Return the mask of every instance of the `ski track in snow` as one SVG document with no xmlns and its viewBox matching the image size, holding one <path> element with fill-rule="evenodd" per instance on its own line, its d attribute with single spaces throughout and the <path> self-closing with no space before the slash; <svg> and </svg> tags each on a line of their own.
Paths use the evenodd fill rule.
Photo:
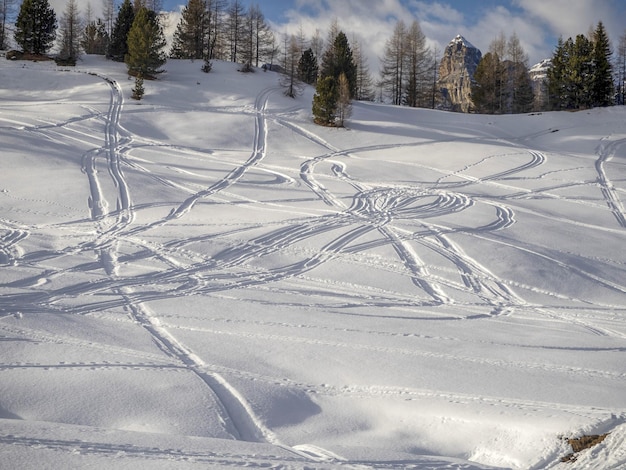
<svg viewBox="0 0 626 470">
<path fill-rule="evenodd" d="M 203 361 L 178 340 L 166 329 L 161 326 L 160 322 L 144 304 L 133 299 L 130 287 L 115 289 L 122 295 L 133 319 L 147 330 L 165 354 L 185 365 L 197 377 L 204 383 L 211 392 L 218 407 L 226 432 L 236 439 L 255 442 L 270 442 L 279 446 L 279 440 L 255 415 L 243 396 L 220 375 L 211 371 Z M 259 95 L 255 106 L 256 112 L 256 128 L 253 151 L 249 160 L 242 166 L 233 170 L 221 181 L 206 190 L 200 191 L 186 200 L 167 217 L 168 220 L 182 217 L 191 210 L 198 199 L 208 197 L 236 183 L 251 166 L 255 166 L 264 158 L 267 136 L 264 113 L 272 89 L 268 89 Z M 116 155 L 118 122 L 121 106 L 114 104 L 110 115 L 116 118 L 108 122 L 107 133 L 111 155 Z M 111 173 L 115 179 L 120 190 L 123 210 L 128 208 L 123 202 L 130 200 L 125 181 L 119 168 L 119 158 L 110 158 Z M 119 225 L 117 233 L 129 224 Z M 118 90 L 117 83 L 114 89 Z"/>
<path fill-rule="evenodd" d="M 339 149 L 316 133 L 268 112 L 268 104 L 275 87 L 262 90 L 254 105 L 255 128 L 251 154 L 245 162 L 235 166 L 222 178 L 199 191 L 154 174 L 136 158 L 129 157 L 130 150 L 139 147 L 141 139 L 124 130 L 120 122 L 125 103 L 119 83 L 101 75 L 111 89 L 108 111 L 23 129 L 58 139 L 93 139 L 87 134 L 81 135 L 72 125 L 85 121 L 104 120 L 103 145 L 85 152 L 80 162 L 89 190 L 88 210 L 96 231 L 94 237 L 56 252 L 28 253 L 19 246 L 34 230 L 7 220 L 0 220 L 0 265 L 38 267 L 42 272 L 9 284 L 19 290 L 0 298 L 0 320 L 8 315 L 42 312 L 82 315 L 123 307 L 133 321 L 148 332 L 163 355 L 156 355 L 0 324 L 2 333 L 34 341 L 55 342 L 132 356 L 136 361 L 47 363 L 31 362 L 1 364 L 0 369 L 147 369 L 168 372 L 189 371 L 206 386 L 207 393 L 216 404 L 226 432 L 238 440 L 270 443 L 293 452 L 293 461 L 340 462 L 342 457 L 313 445 L 287 446 L 258 418 L 242 393 L 226 380 L 227 376 L 287 384 L 314 394 L 331 396 L 400 397 L 411 400 L 427 397 L 462 403 L 479 401 L 488 405 L 533 410 L 538 408 L 600 416 L 610 410 L 398 387 L 350 386 L 339 387 L 300 383 L 277 377 L 262 376 L 207 363 L 175 336 L 184 329 L 226 336 L 237 334 L 213 328 L 184 327 L 149 309 L 150 301 L 195 295 L 218 295 L 243 288 L 274 289 L 278 282 L 300 279 L 335 259 L 407 277 L 416 289 L 411 298 L 390 289 L 370 290 L 351 284 L 343 300 L 347 307 L 377 305 L 413 308 L 447 305 L 466 306 L 467 314 L 457 319 L 473 320 L 525 312 L 578 325 L 597 334 L 624 339 L 626 334 L 595 324 L 594 310 L 616 307 L 593 302 L 587 319 L 570 314 L 566 308 L 557 309 L 526 302 L 522 291 L 540 292 L 540 286 L 527 286 L 497 277 L 483 261 L 469 255 L 455 234 L 490 240 L 494 233 L 512 228 L 518 220 L 514 200 L 541 197 L 561 198 L 554 192 L 571 184 L 534 191 L 518 188 L 510 181 L 544 165 L 548 157 L 538 150 L 526 150 L 530 161 L 483 177 L 472 177 L 469 172 L 492 156 L 464 168 L 446 172 L 430 186 L 385 186 L 356 180 L 349 172 L 351 155 L 424 145 L 420 143 L 388 144 Z M 326 206 L 324 215 L 299 216 L 262 227 L 223 227 L 221 232 L 172 240 L 161 243 L 143 238 L 153 229 L 185 221 L 200 201 L 225 195 L 254 169 L 276 177 L 274 184 L 295 184 L 295 179 L 271 166 L 268 135 L 270 122 L 319 147 L 320 154 L 301 163 L 298 171 L 299 181 Z M 437 358 L 511 369 L 538 370 L 559 374 L 622 381 L 626 376 L 607 371 L 536 363 L 526 360 L 500 360 L 399 348 L 380 347 L 327 340 L 249 333 L 241 336 L 275 342 L 302 343 L 402 355 Z M 137 225 L 138 206 L 133 205 L 134 188 L 125 175 L 125 168 L 147 175 L 158 184 L 191 192 L 163 218 Z M 123 454 L 139 458 L 193 459 L 200 462 L 237 467 L 242 461 L 225 454 L 168 451 L 162 455 L 155 450 L 89 443 L 80 448 L 97 454 Z M 601 194 L 620 227 L 626 229 L 626 210 L 606 167 L 625 140 L 606 139 L 598 149 L 595 164 Z M 545 260 L 611 291 L 626 294 L 624 283 L 523 245 L 511 243 L 511 247 Z M 465 227 L 448 225 L 440 219 L 479 207 L 493 211 L 492 220 Z M 0 442 L 66 450 L 77 445 L 71 442 L 0 435 Z M 42 289 L 40 285 L 73 272 L 101 272 L 107 275 L 74 284 Z M 498 200 L 461 192 L 463 188 L 482 184 L 497 185 L 512 191 Z M 52 268 L 54 259 L 95 252 L 98 262 L 66 268 Z M 190 246 L 222 237 L 229 245 L 209 255 L 192 251 Z M 159 261 L 161 269 L 126 277 L 123 267 L 146 261 Z M 455 271 L 455 278 L 426 261 L 422 250 L 446 260 Z M 385 264 L 367 254 L 386 245 L 395 253 L 397 263 Z M 261 268 L 254 262 L 278 254 L 294 260 L 274 268 Z M 206 154 L 206 149 L 168 147 L 174 154 Z M 352 188 L 351 201 L 328 188 Z M 330 286 L 339 300 L 343 286 L 329 279 Z M 383 463 L 368 463 L 367 468 L 393 468 Z M 413 232 L 399 222 L 418 221 Z M 288 202 L 275 202 L 276 207 L 291 209 Z M 392 335 L 382 331 L 368 331 L 368 335 Z M 104 182 L 102 167 L 106 169 L 111 181 Z M 78 304 L 65 301 L 79 297 L 84 300 Z M 266 458 L 257 454 L 255 458 L 261 466 Z M 155 142 L 145 144 L 168 148 L 166 144 Z M 456 338 L 435 338 L 447 341 L 467 341 Z M 446 183 L 447 178 L 465 181 Z M 558 298 L 559 292 L 544 292 Z M 114 194 L 105 192 L 113 184 Z"/>
<path fill-rule="evenodd" d="M 607 204 L 611 210 L 620 226 L 626 229 L 626 211 L 623 204 L 616 191 L 614 186 L 609 177 L 606 170 L 606 164 L 612 160 L 618 148 L 626 144 L 626 139 L 622 139 L 615 141 L 609 141 L 610 137 L 606 137 L 598 148 L 598 158 L 596 161 L 595 166 L 598 173 L 598 182 L 602 189 L 602 193 L 606 200 Z"/>
</svg>

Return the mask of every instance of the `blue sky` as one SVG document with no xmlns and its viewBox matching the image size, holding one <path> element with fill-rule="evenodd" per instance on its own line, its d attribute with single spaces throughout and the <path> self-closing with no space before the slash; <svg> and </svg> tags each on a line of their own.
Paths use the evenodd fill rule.
<svg viewBox="0 0 626 470">
<path fill-rule="evenodd" d="M 611 38 L 615 43 L 626 30 L 626 0 L 379 0 L 243 0 L 244 4 L 257 3 L 275 30 L 281 33 L 295 33 L 301 28 L 307 34 L 313 34 L 316 28 L 324 34 L 331 21 L 337 17 L 341 29 L 351 37 L 356 37 L 369 52 L 371 68 L 377 69 L 377 58 L 381 56 L 385 43 L 398 19 L 402 19 L 407 23 L 418 20 L 431 45 L 441 50 L 459 33 L 483 51 L 487 53 L 491 41 L 502 31 L 507 37 L 515 32 L 521 40 L 532 64 L 551 56 L 559 36 L 567 37 L 585 33 L 600 20 L 604 22 Z M 178 10 L 187 0 L 163 0 L 166 10 Z"/>
<path fill-rule="evenodd" d="M 340 27 L 349 37 L 359 40 L 368 57 L 371 71 L 377 73 L 379 66 L 379 59 L 383 54 L 385 44 L 399 18 L 409 24 L 416 18 L 424 31 L 430 46 L 441 52 L 457 34 L 461 34 L 484 53 L 488 51 L 490 42 L 502 31 L 507 37 L 516 33 L 529 57 L 530 66 L 552 55 L 559 36 L 568 37 L 586 33 L 601 20 L 607 28 L 611 40 L 615 43 L 626 31 L 626 0 L 242 0 L 246 6 L 252 3 L 258 4 L 275 32 L 282 34 L 297 33 L 300 29 L 309 37 L 318 28 L 325 39 L 326 30 L 333 20 L 337 19 Z M 164 10 L 178 12 L 188 0 L 163 0 Z M 63 11 L 68 0 L 49 0 L 58 13 Z M 79 8 L 85 8 L 88 2 L 97 7 L 102 0 L 78 0 Z M 176 25 L 177 21 L 175 16 L 170 23 L 170 35 Z"/>
</svg>

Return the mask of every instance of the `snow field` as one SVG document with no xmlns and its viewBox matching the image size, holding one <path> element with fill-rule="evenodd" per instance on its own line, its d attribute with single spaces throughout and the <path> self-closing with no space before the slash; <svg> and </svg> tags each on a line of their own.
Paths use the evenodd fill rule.
<svg viewBox="0 0 626 470">
<path fill-rule="evenodd" d="M 356 102 L 348 130 L 319 128 L 310 121 L 311 88 L 295 101 L 282 96 L 274 73 L 239 74 L 235 65 L 217 63 L 210 74 L 201 74 L 198 63 L 170 61 L 160 81 L 146 83 L 145 100 L 133 102 L 124 66 L 88 56 L 73 70 L 57 69 L 53 64 L 0 62 L 0 134 L 3 162 L 0 174 L 0 423 L 0 443 L 5 460 L 15 468 L 86 466 L 132 468 L 273 466 L 277 468 L 619 468 L 624 465 L 626 305 L 624 265 L 626 113 L 622 109 L 516 116 L 471 116 Z M 559 459 L 569 452 L 562 437 L 611 431 L 607 440 L 566 466 Z"/>
</svg>

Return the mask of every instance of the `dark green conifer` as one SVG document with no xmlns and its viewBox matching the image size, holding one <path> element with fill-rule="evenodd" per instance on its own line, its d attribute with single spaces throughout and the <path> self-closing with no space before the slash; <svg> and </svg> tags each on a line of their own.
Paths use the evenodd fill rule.
<svg viewBox="0 0 626 470">
<path fill-rule="evenodd" d="M 208 35 L 210 24 L 209 25 L 210 16 L 207 10 L 206 2 L 203 0 L 189 0 L 187 4 L 183 9 L 181 13 L 181 18 L 174 33 L 170 55 L 172 58 L 193 59 L 203 59 L 205 55 L 206 36 Z"/>
<path fill-rule="evenodd" d="M 333 42 L 324 53 L 321 66 L 320 78 L 333 77 L 335 81 L 338 81 L 340 74 L 344 73 L 348 81 L 351 99 L 356 94 L 356 87 L 357 69 L 347 37 L 342 31 L 339 31 Z"/>
<path fill-rule="evenodd" d="M 115 61 L 121 62 L 125 60 L 125 57 L 128 52 L 128 35 L 133 24 L 135 16 L 135 12 L 130 0 L 125 0 L 119 8 L 118 14 L 114 24 L 107 53 L 107 57 Z"/>
<path fill-rule="evenodd" d="M 599 22 L 594 32 L 593 39 L 593 50 L 592 54 L 593 66 L 593 82 L 591 88 L 591 100 L 593 106 L 608 106 L 613 104 L 614 86 L 612 75 L 611 55 L 612 55 L 610 43 L 606 30 L 602 22 Z"/>
<path fill-rule="evenodd" d="M 143 78 L 154 78 L 157 74 L 163 71 L 159 69 L 167 60 L 165 53 L 163 52 L 166 42 L 162 28 L 155 12 L 142 6 L 137 13 L 128 35 L 128 52 L 125 58 L 125 62 L 128 67 L 128 74 L 135 76 L 140 76 Z"/>
<path fill-rule="evenodd" d="M 133 89 L 132 90 L 132 98 L 136 100 L 141 100 L 143 96 L 145 93 L 145 91 L 143 83 L 143 78 L 140 74 L 136 76 L 135 81 L 135 85 Z"/>
<path fill-rule="evenodd" d="M 318 67 L 317 60 L 311 48 L 309 48 L 303 52 L 298 64 L 298 75 L 300 80 L 305 83 L 309 84 L 313 84 L 316 82 L 318 73 Z"/>
<path fill-rule="evenodd" d="M 21 47 L 23 52 L 38 55 L 45 54 L 52 46 L 56 36 L 57 23 L 55 11 L 50 7 L 48 0 L 23 0 L 15 25 L 16 29 L 14 34 L 14 38 L 17 44 Z"/>
<path fill-rule="evenodd" d="M 336 121 L 337 111 L 338 93 L 337 80 L 331 76 L 326 76 L 319 79 L 317 83 L 316 92 L 313 99 L 313 105 L 312 110 L 315 123 L 326 126 L 334 126 Z"/>
<path fill-rule="evenodd" d="M 499 112 L 499 100 L 502 84 L 497 72 L 500 67 L 500 62 L 497 54 L 488 51 L 481 59 L 474 73 L 471 94 L 473 104 L 477 112 L 485 114 L 494 114 Z"/>
</svg>

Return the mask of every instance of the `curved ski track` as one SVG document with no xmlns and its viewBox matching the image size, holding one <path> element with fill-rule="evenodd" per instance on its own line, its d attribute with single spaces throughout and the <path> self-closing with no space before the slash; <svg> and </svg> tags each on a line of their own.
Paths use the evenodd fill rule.
<svg viewBox="0 0 626 470">
<path fill-rule="evenodd" d="M 354 180 L 349 174 L 349 155 L 424 144 L 420 143 L 376 145 L 341 150 L 310 130 L 267 113 L 269 97 L 277 88 L 266 88 L 256 98 L 254 108 L 255 130 L 250 157 L 215 183 L 186 197 L 161 220 L 136 225 L 137 208 L 132 201 L 133 188 L 124 175 L 124 165 L 144 174 L 150 172 L 126 156 L 133 145 L 131 135 L 119 124 L 124 103 L 121 87 L 114 80 L 100 76 L 111 87 L 108 111 L 84 119 L 104 119 L 104 144 L 83 154 L 81 164 L 89 189 L 89 213 L 96 230 L 95 238 L 59 252 L 23 253 L 18 244 L 30 235 L 30 228 L 0 219 L 0 264 L 36 263 L 72 254 L 97 253 L 97 262 L 65 269 L 41 265 L 41 274 L 10 284 L 19 291 L 0 298 L 0 313 L 7 315 L 45 311 L 80 315 L 123 306 L 132 320 L 148 332 L 164 356 L 131 351 L 137 363 L 7 364 L 3 368 L 89 367 L 94 369 L 121 367 L 188 371 L 200 380 L 217 406 L 226 431 L 235 439 L 270 443 L 290 450 L 299 457 L 317 461 L 338 460 L 322 449 L 304 446 L 291 449 L 263 424 L 241 393 L 226 380 L 226 376 L 250 378 L 252 374 L 206 363 L 171 332 L 185 328 L 171 323 L 148 307 L 149 301 L 189 295 L 209 295 L 250 287 L 270 289 L 278 281 L 301 277 L 335 259 L 407 276 L 417 292 L 413 297 L 382 288 L 361 292 L 348 285 L 345 293 L 334 294 L 347 306 L 358 305 L 424 307 L 455 304 L 465 306 L 468 313 L 458 319 L 471 319 L 508 314 L 519 309 L 578 324 L 598 334 L 623 338 L 623 334 L 593 325 L 593 313 L 588 321 L 528 303 L 512 289 L 539 289 L 500 279 L 478 260 L 468 255 L 454 235 L 460 233 L 485 239 L 516 224 L 515 208 L 498 201 L 462 193 L 460 188 L 479 183 L 495 184 L 547 163 L 544 153 L 528 149 L 529 162 L 477 179 L 465 174 L 469 167 L 447 174 L 430 186 L 382 186 Z M 199 235 L 158 244 L 137 237 L 153 228 L 182 221 L 200 201 L 230 190 L 253 168 L 275 174 L 279 183 L 294 180 L 263 166 L 268 154 L 268 119 L 320 147 L 321 153 L 299 165 L 299 180 L 327 207 L 323 215 L 300 216 L 268 226 L 227 227 L 218 234 Z M 576 414 L 605 411 L 579 407 L 395 387 L 338 387 L 291 383 L 297 387 L 318 394 L 361 396 L 402 396 L 409 399 L 438 397 L 456 401 L 481 401 L 496 405 L 531 409 L 557 407 Z M 599 148 L 595 167 L 603 196 L 620 226 L 626 229 L 626 211 L 605 167 L 625 140 L 607 142 Z M 541 365 L 525 361 L 495 360 L 439 354 L 446 359 L 524 369 L 539 368 L 559 373 L 621 380 L 625 377 L 593 369 Z M 615 292 L 626 293 L 626 286 L 594 272 L 522 246 L 515 246 Z M 423 351 L 301 339 L 276 335 L 255 335 L 271 341 L 309 341 L 316 344 L 420 356 L 437 354 Z M 479 206 L 493 210 L 493 219 L 481 225 L 462 227 L 446 225 L 439 220 Z M 37 341 L 54 341 L 111 351 L 110 347 L 0 324 L 0 330 Z M 106 276 L 51 289 L 37 289 L 41 284 L 69 272 L 93 272 L 104 271 Z M 451 263 L 457 278 L 439 275 L 420 255 L 423 249 Z M 119 266 L 157 259 L 165 268 L 125 277 Z M 214 240 L 222 236 L 227 246 L 210 255 L 193 252 L 190 245 Z M 398 259 L 385 265 L 364 255 L 381 245 L 390 247 Z M 254 261 L 279 253 L 293 260 L 275 268 L 258 268 Z M 38 128 L 38 132 L 72 133 L 73 120 Z M 98 168 L 106 167 L 116 193 L 106 194 L 106 187 Z M 336 195 L 323 184 L 322 178 L 352 189 Z M 475 297 L 476 302 L 456 301 L 456 292 Z M 443 179 L 453 175 L 467 180 L 447 185 Z M 63 300 L 81 296 L 85 302 L 67 305 Z M 254 376 L 254 380 L 281 381 L 285 378 Z M 197 455 L 198 460 L 219 461 L 215 456 Z M 172 152 L 196 152 L 194 148 L 172 148 Z M 412 232 L 398 222 L 414 221 Z M 53 441 L 42 444 L 54 448 L 65 444 Z M 317 173 L 320 166 L 330 169 L 326 174 Z M 321 239 L 316 248 L 304 245 Z M 519 198 L 519 192 L 500 200 Z M 173 184 L 155 177 L 158 184 Z M 614 308 L 596 303 L 594 308 Z M 391 333 L 377 331 L 369 333 L 380 335 Z M 232 334 L 211 329 L 211 333 Z M 418 318 L 413 310 L 407 317 Z M 531 190 L 522 197 L 532 197 Z"/>
<path fill-rule="evenodd" d="M 601 144 L 598 150 L 598 158 L 595 165 L 598 175 L 598 182 L 601 187 L 602 193 L 610 209 L 621 227 L 626 229 L 626 211 L 622 202 L 617 193 L 613 184 L 609 178 L 606 171 L 605 166 L 614 156 L 618 148 L 626 144 L 626 139 L 614 141 Z M 609 139 L 607 138 L 605 142 Z"/>
<path fill-rule="evenodd" d="M 97 235 L 95 240 L 67 250 L 74 253 L 92 250 L 97 253 L 100 265 L 109 277 L 95 282 L 87 282 L 53 291 L 31 295 L 29 300 L 23 295 L 9 296 L 0 303 L 0 309 L 4 311 L 15 311 L 15 305 L 22 305 L 25 312 L 38 310 L 34 304 L 54 311 L 54 304 L 69 296 L 88 296 L 100 292 L 113 292 L 118 299 L 99 304 L 96 310 L 118 306 L 126 308 L 131 318 L 148 332 L 164 354 L 181 367 L 191 372 L 205 384 L 218 408 L 226 432 L 236 439 L 281 445 L 277 438 L 255 415 L 245 398 L 220 375 L 210 371 L 210 367 L 169 333 L 145 305 L 146 298 L 136 295 L 131 288 L 138 284 L 125 281 L 118 273 L 118 246 L 129 234 L 139 232 L 130 228 L 135 218 L 130 188 L 122 169 L 122 157 L 130 140 L 128 137 L 120 138 L 124 132 L 120 124 L 120 118 L 124 102 L 122 90 L 117 82 L 107 77 L 98 76 L 109 84 L 110 90 L 110 99 L 108 111 L 104 117 L 104 145 L 100 148 L 89 151 L 82 157 L 82 169 L 87 178 L 90 192 L 89 205 L 92 220 L 97 224 Z M 181 218 L 191 210 L 198 199 L 210 196 L 235 184 L 249 168 L 258 164 L 265 156 L 267 133 L 264 113 L 269 95 L 275 90 L 271 87 L 259 95 L 255 106 L 256 129 L 252 154 L 246 163 L 230 172 L 223 180 L 183 201 L 161 224 L 175 218 Z M 28 234 L 12 231 L 0 239 L 0 256 L 5 255 L 7 263 L 12 260 L 10 248 Z M 116 190 L 116 194 L 105 194 L 98 169 L 104 154 L 106 167 Z M 70 313 L 80 314 L 94 311 L 91 307 L 86 311 L 79 308 L 69 309 Z M 60 275 L 60 271 L 47 270 L 44 276 L 49 278 Z M 110 211 L 109 198 L 115 198 L 116 211 Z M 69 121 L 54 127 L 63 132 Z M 165 254 L 150 252 L 149 256 L 156 256 L 167 259 Z M 141 227 L 141 231 L 148 230 L 153 224 L 149 227 Z M 150 284 L 150 279 L 138 285 Z M 170 263 L 171 268 L 178 268 L 176 264 Z"/>
</svg>

